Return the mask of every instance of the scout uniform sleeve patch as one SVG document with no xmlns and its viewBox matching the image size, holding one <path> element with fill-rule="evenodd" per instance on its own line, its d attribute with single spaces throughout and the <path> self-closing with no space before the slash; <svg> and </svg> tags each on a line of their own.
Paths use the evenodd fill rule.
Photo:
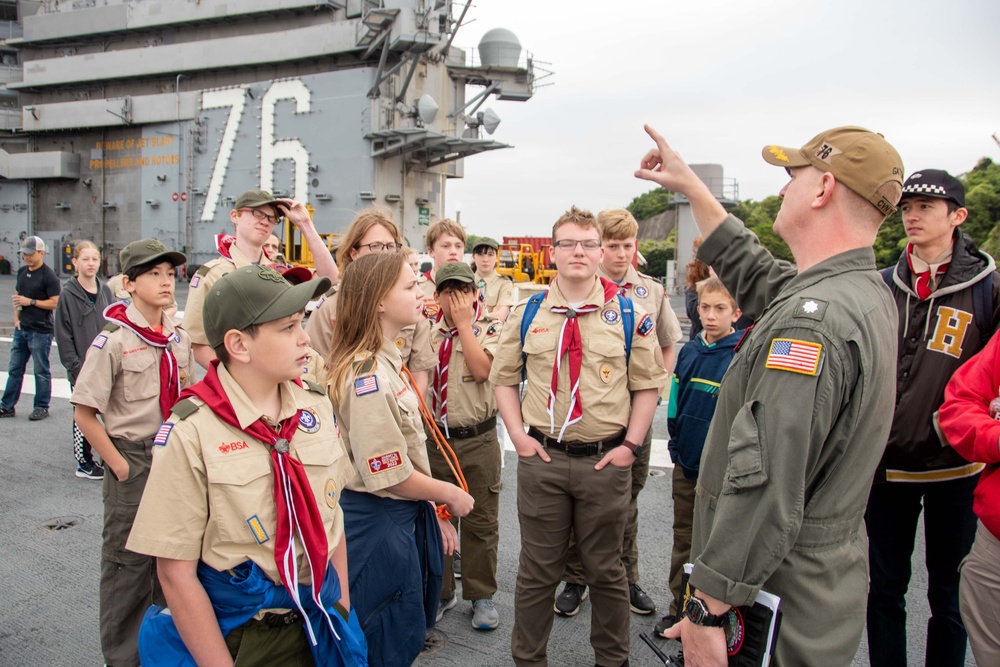
<svg viewBox="0 0 1000 667">
<path fill-rule="evenodd" d="M 395 451 L 390 453 L 367 459 L 368 467 L 371 474 L 377 474 L 383 472 L 402 466 L 403 462 L 399 451 Z"/>
<path fill-rule="evenodd" d="M 636 333 L 641 336 L 647 336 L 656 328 L 651 318 L 646 314 L 639 323 L 636 329 Z"/>
<path fill-rule="evenodd" d="M 192 289 L 196 289 L 200 283 L 201 277 L 200 275 L 195 275 L 190 282 L 189 288 Z"/>
<path fill-rule="evenodd" d="M 99 334 L 93 341 L 92 346 L 98 349 L 102 349 L 106 344 L 108 340 L 108 336 L 103 334 Z"/>
<path fill-rule="evenodd" d="M 245 520 L 258 544 L 262 544 L 266 542 L 270 539 L 268 534 L 257 515 L 254 515 Z"/>
<path fill-rule="evenodd" d="M 155 436 L 153 441 L 153 445 L 160 446 L 165 446 L 172 430 L 175 425 L 165 421 L 160 427 Z"/>
<path fill-rule="evenodd" d="M 822 349 L 822 344 L 808 341 L 784 338 L 777 338 L 772 341 L 766 361 L 766 368 L 794 372 L 814 376 L 818 374 Z"/>
<path fill-rule="evenodd" d="M 356 396 L 363 396 L 372 393 L 377 392 L 379 388 L 377 378 L 375 375 L 370 375 L 362 378 L 357 378 L 354 383 L 354 388 Z"/>
</svg>

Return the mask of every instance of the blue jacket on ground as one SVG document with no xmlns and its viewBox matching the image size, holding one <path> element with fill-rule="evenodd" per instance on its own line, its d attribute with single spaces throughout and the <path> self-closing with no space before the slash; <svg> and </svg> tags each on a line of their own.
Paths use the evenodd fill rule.
<svg viewBox="0 0 1000 667">
<path fill-rule="evenodd" d="M 744 334 L 744 330 L 739 330 L 711 344 L 707 344 L 700 334 L 684 345 L 678 355 L 672 380 L 668 417 L 668 431 L 670 438 L 668 449 L 673 463 L 680 466 L 686 479 L 697 480 L 700 460 L 707 433 L 715 410 L 720 384 L 735 354 L 735 348 Z"/>
</svg>

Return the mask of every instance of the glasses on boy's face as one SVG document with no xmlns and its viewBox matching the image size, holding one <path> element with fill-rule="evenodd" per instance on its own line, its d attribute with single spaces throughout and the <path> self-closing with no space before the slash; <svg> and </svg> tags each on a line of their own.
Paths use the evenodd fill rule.
<svg viewBox="0 0 1000 667">
<path fill-rule="evenodd" d="M 393 243 L 373 242 L 375 243 L 363 244 L 359 244 L 355 246 L 355 249 L 359 249 L 362 247 L 366 247 L 373 253 L 390 252 L 400 250 L 403 244 L 398 243 Z"/>
<path fill-rule="evenodd" d="M 554 247 L 563 250 L 574 250 L 579 243 L 585 250 L 596 250 L 601 248 L 601 241 L 597 239 L 574 240 L 568 239 L 561 239 L 553 242 Z"/>
<path fill-rule="evenodd" d="M 255 208 L 245 208 L 244 211 L 248 211 L 258 220 L 267 220 L 271 225 L 277 224 L 280 217 L 267 214 L 265 211 Z"/>
</svg>

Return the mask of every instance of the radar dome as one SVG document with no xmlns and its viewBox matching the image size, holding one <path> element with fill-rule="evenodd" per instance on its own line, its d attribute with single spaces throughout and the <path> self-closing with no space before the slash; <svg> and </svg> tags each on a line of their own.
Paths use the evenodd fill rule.
<svg viewBox="0 0 1000 667">
<path fill-rule="evenodd" d="M 521 49 L 520 41 L 514 33 L 504 28 L 496 28 L 487 32 L 482 38 L 478 47 L 481 62 L 483 66 L 517 67 Z"/>
</svg>

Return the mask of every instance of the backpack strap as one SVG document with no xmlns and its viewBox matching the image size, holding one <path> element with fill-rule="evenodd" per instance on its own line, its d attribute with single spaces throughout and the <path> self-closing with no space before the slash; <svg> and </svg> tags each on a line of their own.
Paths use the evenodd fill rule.
<svg viewBox="0 0 1000 667">
<path fill-rule="evenodd" d="M 981 342 L 981 348 L 986 346 L 994 333 L 992 324 L 993 298 L 992 291 L 995 273 L 992 272 L 972 285 L 974 321 L 979 331 Z"/>
<path fill-rule="evenodd" d="M 626 365 L 629 366 L 633 335 L 635 330 L 635 319 L 633 305 L 631 299 L 620 294 L 618 296 L 624 330 L 626 359 Z"/>
<path fill-rule="evenodd" d="M 527 357 L 523 349 L 527 333 L 533 319 L 536 315 L 542 301 L 548 292 L 538 292 L 530 297 L 526 303 L 520 326 L 520 340 L 522 352 L 522 361 L 525 365 Z M 526 370 L 523 364 L 522 369 L 522 382 L 524 382 L 526 375 Z"/>
</svg>

